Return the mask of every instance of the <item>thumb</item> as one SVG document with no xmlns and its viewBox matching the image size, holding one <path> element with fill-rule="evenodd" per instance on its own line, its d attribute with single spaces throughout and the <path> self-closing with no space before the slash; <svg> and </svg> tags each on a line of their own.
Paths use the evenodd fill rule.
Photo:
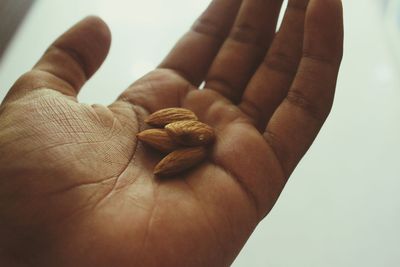
<svg viewBox="0 0 400 267">
<path fill-rule="evenodd" d="M 99 17 L 87 17 L 75 25 L 57 39 L 47 50 L 32 70 L 22 76 L 14 85 L 11 89 L 6 99 L 11 96 L 19 96 L 29 91 L 41 88 L 48 88 L 56 90 L 70 96 L 76 96 L 83 85 L 96 71 L 101 65 L 108 53 L 111 41 L 111 34 L 106 24 Z"/>
</svg>

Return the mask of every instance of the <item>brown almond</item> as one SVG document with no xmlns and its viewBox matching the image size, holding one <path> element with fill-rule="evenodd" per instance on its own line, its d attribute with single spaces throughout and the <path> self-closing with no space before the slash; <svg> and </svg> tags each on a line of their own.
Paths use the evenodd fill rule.
<svg viewBox="0 0 400 267">
<path fill-rule="evenodd" d="M 160 151 L 165 152 L 170 152 L 176 149 L 177 149 L 178 145 L 174 142 L 167 132 L 163 129 L 148 129 L 137 134 L 138 139 L 144 143 Z"/>
<path fill-rule="evenodd" d="M 180 121 L 168 124 L 164 127 L 168 133 L 176 143 L 188 146 L 200 146 L 209 144 L 213 141 L 215 136 L 213 128 L 206 124 L 198 121 L 192 121 L 186 120 L 184 121 Z"/>
<path fill-rule="evenodd" d="M 207 152 L 204 147 L 194 147 L 192 148 L 188 148 L 176 150 L 172 152 L 162 159 L 156 166 L 154 170 L 154 174 L 160 176 L 170 176 L 178 174 L 191 168 L 205 159 Z"/>
<path fill-rule="evenodd" d="M 184 120 L 198 120 L 197 116 L 191 111 L 187 109 L 181 108 L 165 108 L 167 109 L 162 109 L 150 115 L 149 116 L 145 121 L 147 123 L 155 127 L 163 127 L 168 124 L 174 122 Z"/>
</svg>

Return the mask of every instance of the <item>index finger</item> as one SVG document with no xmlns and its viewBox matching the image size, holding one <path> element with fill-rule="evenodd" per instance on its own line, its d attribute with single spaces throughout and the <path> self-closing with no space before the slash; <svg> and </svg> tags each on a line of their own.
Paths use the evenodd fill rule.
<svg viewBox="0 0 400 267">
<path fill-rule="evenodd" d="M 229 33 L 243 0 L 214 0 L 200 17 L 196 21 L 189 32 L 184 35 L 178 42 L 169 54 L 160 65 L 159 68 L 166 68 L 174 70 L 194 85 L 198 85 L 202 82 L 207 71 L 219 49 Z"/>
</svg>

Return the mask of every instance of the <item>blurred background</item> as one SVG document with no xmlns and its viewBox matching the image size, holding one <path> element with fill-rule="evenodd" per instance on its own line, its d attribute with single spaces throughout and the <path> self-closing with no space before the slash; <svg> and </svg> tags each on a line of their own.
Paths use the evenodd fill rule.
<svg viewBox="0 0 400 267">
<path fill-rule="evenodd" d="M 331 115 L 313 146 L 293 174 L 274 209 L 258 227 L 234 263 L 233 267 L 330 267 L 379 266 L 400 267 L 400 40 L 400 0 L 343 0 L 345 15 L 345 54 L 338 82 L 336 98 Z M 156 66 L 168 51 L 208 4 L 210 0 L 187 1 L 183 0 L 67 0 L 0 0 L 0 101 L 17 78 L 31 68 L 52 41 L 73 24 L 89 14 L 99 15 L 109 24 L 113 35 L 113 44 L 106 62 L 81 93 L 79 98 L 82 102 L 108 104 L 132 82 Z"/>
</svg>

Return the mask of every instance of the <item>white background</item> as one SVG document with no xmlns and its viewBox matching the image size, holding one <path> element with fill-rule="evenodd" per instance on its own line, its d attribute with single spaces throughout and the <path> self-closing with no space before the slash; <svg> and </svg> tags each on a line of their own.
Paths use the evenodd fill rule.
<svg viewBox="0 0 400 267">
<path fill-rule="evenodd" d="M 381 266 L 390 267 L 400 266 L 400 91 L 399 69 L 395 59 L 394 47 L 388 40 L 393 39 L 392 29 L 381 18 L 382 13 L 376 0 L 344 0 L 346 32 L 345 54 L 337 89 L 336 100 L 331 115 L 314 145 L 294 173 L 276 206 L 266 219 L 258 227 L 233 265 L 235 267 L 259 266 L 288 267 L 352 267 L 356 266 L 371 267 Z M 179 37 L 207 5 L 210 0 L 124 0 L 38 0 L 20 29 L 0 63 L 0 100 L 4 97 L 8 89 L 20 74 L 28 70 L 57 36 L 81 18 L 90 14 L 100 15 L 110 26 L 113 36 L 113 42 L 108 60 L 80 94 L 80 101 L 91 103 L 109 103 L 133 81 L 156 66 Z"/>
</svg>

